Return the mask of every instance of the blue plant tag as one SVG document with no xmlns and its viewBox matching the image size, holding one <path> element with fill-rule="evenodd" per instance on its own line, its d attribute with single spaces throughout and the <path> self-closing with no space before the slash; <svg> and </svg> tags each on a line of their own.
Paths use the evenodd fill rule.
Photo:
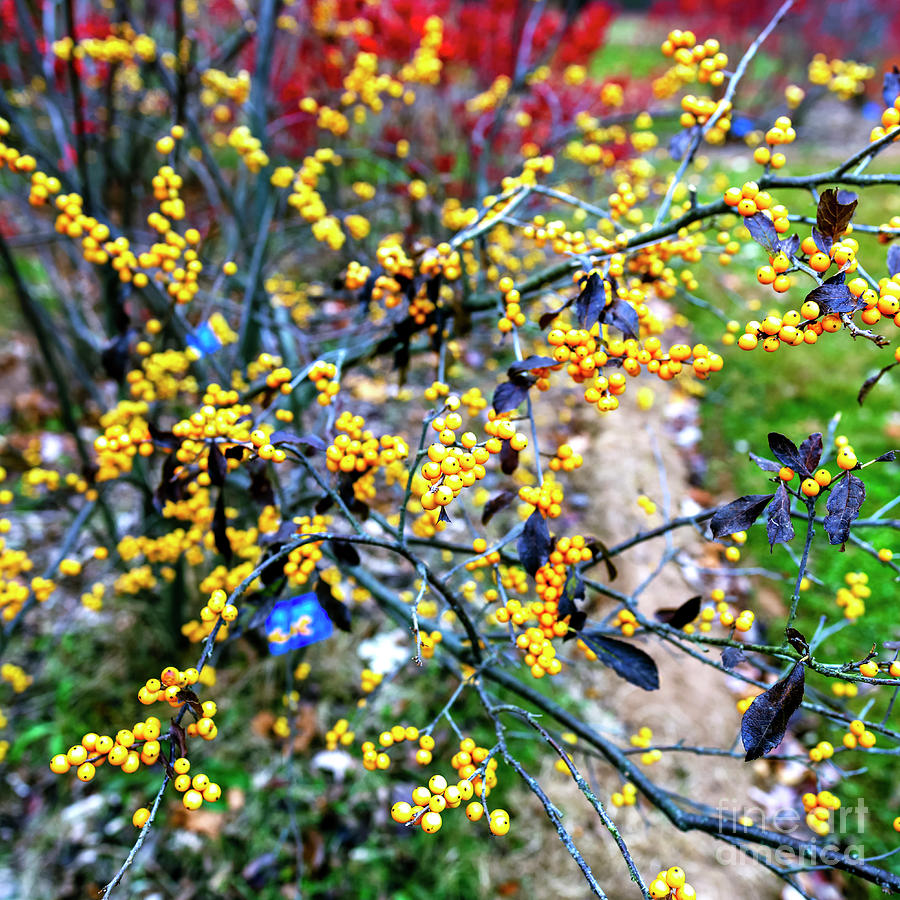
<svg viewBox="0 0 900 900">
<path fill-rule="evenodd" d="M 314 593 L 310 592 L 277 603 L 267 618 L 265 624 L 271 654 L 279 655 L 330 637 L 333 631 L 333 624 L 320 605 Z"/>
<path fill-rule="evenodd" d="M 207 321 L 202 323 L 191 333 L 187 337 L 188 346 L 190 346 L 202 356 L 214 353 L 223 346 L 222 342 L 213 329 L 209 322 Z"/>
</svg>

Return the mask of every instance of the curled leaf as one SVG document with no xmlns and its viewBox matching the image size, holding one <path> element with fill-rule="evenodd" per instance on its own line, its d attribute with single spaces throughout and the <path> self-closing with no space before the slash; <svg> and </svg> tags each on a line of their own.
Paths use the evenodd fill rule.
<svg viewBox="0 0 900 900">
<path fill-rule="evenodd" d="M 835 483 L 830 492 L 826 506 L 827 514 L 824 520 L 824 527 L 831 545 L 843 544 L 849 539 L 851 523 L 858 517 L 861 506 L 865 499 L 865 486 L 861 479 L 848 472 L 846 476 Z"/>
<path fill-rule="evenodd" d="M 722 536 L 745 530 L 752 525 L 773 498 L 773 493 L 763 495 L 749 495 L 743 496 L 720 508 L 710 519 L 710 527 L 713 537 L 717 539 Z"/>
<path fill-rule="evenodd" d="M 762 212 L 758 212 L 753 215 L 745 218 L 743 223 L 750 233 L 751 237 L 758 243 L 771 255 L 778 251 L 780 243 L 780 238 L 771 219 Z"/>
<path fill-rule="evenodd" d="M 676 608 L 666 608 L 657 610 L 654 614 L 657 620 L 673 628 L 680 629 L 696 619 L 700 612 L 702 596 L 698 595 L 687 600 Z"/>
<path fill-rule="evenodd" d="M 348 608 L 344 603 L 333 596 L 330 585 L 319 577 L 315 586 L 315 592 L 317 600 L 325 613 L 337 627 L 346 632 L 351 632 L 351 616 Z"/>
<path fill-rule="evenodd" d="M 817 226 L 820 232 L 834 241 L 841 237 L 850 223 L 858 202 L 854 194 L 830 188 L 821 193 L 817 209 Z"/>
<path fill-rule="evenodd" d="M 794 530 L 790 513 L 790 496 L 784 482 L 780 482 L 775 495 L 768 508 L 767 515 L 767 534 L 771 553 L 776 543 L 787 543 L 794 538 Z"/>
<path fill-rule="evenodd" d="M 625 642 L 609 638 L 591 631 L 582 631 L 580 637 L 597 655 L 598 661 L 610 668 L 625 680 L 647 691 L 659 689 L 659 675 L 655 661 L 644 651 Z"/>
<path fill-rule="evenodd" d="M 516 497 L 516 493 L 508 490 L 504 490 L 489 500 L 485 506 L 482 515 L 482 525 L 487 525 L 492 518 L 500 511 L 509 506 Z"/>
<path fill-rule="evenodd" d="M 540 510 L 536 508 L 525 522 L 524 529 L 517 542 L 517 550 L 521 564 L 528 574 L 534 577 L 538 569 L 548 561 L 551 548 L 551 539 L 546 521 Z"/>
<path fill-rule="evenodd" d="M 773 454 L 782 464 L 806 476 L 810 474 L 806 469 L 800 456 L 799 451 L 795 444 L 784 435 L 776 432 L 771 432 L 768 436 L 769 446 Z"/>
<path fill-rule="evenodd" d="M 786 677 L 755 698 L 742 717 L 741 728 L 742 741 L 746 752 L 745 760 L 750 761 L 760 758 L 773 750 L 782 742 L 790 719 L 799 707 L 803 699 L 805 684 L 805 675 L 803 663 L 797 662 Z"/>
</svg>

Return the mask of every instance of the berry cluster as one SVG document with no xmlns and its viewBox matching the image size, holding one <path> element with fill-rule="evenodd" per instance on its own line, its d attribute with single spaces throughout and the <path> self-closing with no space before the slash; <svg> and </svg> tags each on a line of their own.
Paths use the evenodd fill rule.
<svg viewBox="0 0 900 900">
<path fill-rule="evenodd" d="M 838 588 L 836 596 L 836 603 L 843 611 L 844 617 L 853 622 L 865 614 L 865 601 L 871 594 L 871 590 L 868 585 L 868 575 L 863 572 L 847 572 L 844 578 L 846 585 Z"/>
<path fill-rule="evenodd" d="M 327 731 L 325 737 L 326 745 L 326 749 L 330 750 L 334 750 L 341 746 L 350 746 L 355 738 L 355 733 L 349 730 L 349 723 L 347 719 L 341 717 L 332 728 Z"/>
<path fill-rule="evenodd" d="M 809 758 L 811 762 L 816 763 L 829 759 L 833 756 L 834 748 L 830 742 L 826 741 L 820 741 L 817 745 L 809 750 Z"/>
<path fill-rule="evenodd" d="M 806 815 L 806 823 L 813 832 L 820 836 L 825 836 L 830 833 L 834 811 L 840 808 L 840 799 L 826 789 L 815 794 L 811 792 L 805 793 L 801 799 Z"/>
<path fill-rule="evenodd" d="M 434 746 L 434 739 L 429 735 L 420 735 L 418 729 L 414 726 L 406 726 L 398 724 L 380 734 L 378 740 L 378 745 L 383 749 L 379 751 L 371 740 L 362 743 L 361 748 L 363 766 L 370 771 L 387 769 L 390 765 L 390 758 L 386 751 L 394 745 L 407 741 L 419 741 L 419 748 L 415 754 L 415 761 L 422 766 L 430 764 L 432 757 L 431 752 Z"/>
<path fill-rule="evenodd" d="M 505 308 L 503 316 L 498 320 L 498 328 L 501 333 L 509 333 L 513 328 L 523 326 L 527 320 L 525 315 L 521 310 L 519 302 L 520 298 L 519 291 L 515 289 L 513 279 L 508 276 L 504 276 L 499 280 L 498 287 L 502 294 Z"/>
<path fill-rule="evenodd" d="M 401 436 L 384 435 L 378 440 L 370 430 L 364 430 L 365 421 L 362 416 L 345 412 L 340 415 L 335 423 L 336 430 L 340 432 L 326 451 L 326 464 L 329 471 L 335 472 L 363 474 L 379 466 L 386 466 L 399 459 L 406 459 L 410 450 Z"/>
<path fill-rule="evenodd" d="M 637 792 L 635 785 L 630 782 L 625 782 L 622 787 L 621 791 L 614 792 L 611 796 L 611 803 L 618 808 L 625 806 L 633 806 L 636 804 Z"/>
<path fill-rule="evenodd" d="M 656 900 L 665 900 L 665 898 L 672 898 L 672 900 L 696 900 L 698 895 L 693 887 L 687 882 L 684 870 L 674 865 L 667 870 L 660 871 L 655 879 L 648 886 L 649 895 Z"/>
<path fill-rule="evenodd" d="M 786 162 L 786 156 L 780 152 L 773 152 L 773 147 L 791 143 L 795 140 L 796 134 L 791 119 L 787 116 L 779 116 L 772 127 L 766 131 L 765 136 L 766 146 L 760 146 L 754 151 L 753 158 L 756 163 L 776 169 L 782 168 Z"/>
<path fill-rule="evenodd" d="M 555 454 L 548 462 L 548 467 L 553 471 L 564 471 L 569 472 L 579 468 L 583 465 L 583 460 L 582 456 L 574 451 L 570 444 L 564 443 L 559 446 Z"/>
</svg>

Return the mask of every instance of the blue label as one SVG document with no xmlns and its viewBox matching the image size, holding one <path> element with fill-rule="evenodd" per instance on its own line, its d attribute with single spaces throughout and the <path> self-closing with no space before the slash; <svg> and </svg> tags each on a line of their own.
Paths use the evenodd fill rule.
<svg viewBox="0 0 900 900">
<path fill-rule="evenodd" d="M 199 325 L 192 333 L 187 336 L 187 344 L 198 352 L 201 356 L 213 353 L 222 347 L 222 343 L 210 325 L 208 321 Z"/>
<path fill-rule="evenodd" d="M 314 593 L 307 593 L 277 603 L 267 618 L 265 625 L 269 641 L 270 652 L 277 655 L 285 653 L 330 637 L 333 631 L 333 624 L 321 607 Z"/>
</svg>

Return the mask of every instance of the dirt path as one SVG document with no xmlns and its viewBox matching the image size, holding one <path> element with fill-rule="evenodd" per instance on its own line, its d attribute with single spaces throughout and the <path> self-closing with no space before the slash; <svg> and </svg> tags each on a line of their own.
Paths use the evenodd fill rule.
<svg viewBox="0 0 900 900">
<path fill-rule="evenodd" d="M 585 465 L 573 480 L 590 499 L 587 520 L 592 531 L 610 545 L 661 521 L 663 493 L 659 472 L 664 469 L 673 515 L 680 515 L 688 495 L 686 463 L 666 414 L 663 392 L 658 389 L 653 409 L 641 413 L 632 399 L 599 425 L 584 451 Z M 729 748 L 736 739 L 740 720 L 735 697 L 722 674 L 698 661 L 650 642 L 643 645 L 657 660 L 662 687 L 652 694 L 632 687 L 600 666 L 579 666 L 576 677 L 588 699 L 587 720 L 623 745 L 643 724 L 653 728 L 654 742 L 698 744 Z M 770 900 L 779 896 L 782 882 L 726 844 L 699 833 L 681 833 L 644 801 L 635 807 L 612 809 L 608 798 L 622 786 L 618 775 L 606 766 L 589 764 L 576 754 L 575 760 L 610 810 L 644 877 L 651 878 L 662 868 L 680 864 L 701 897 Z M 565 814 L 565 823 L 602 887 L 613 900 L 639 896 L 612 839 L 571 780 L 547 763 L 541 779 L 552 799 Z M 752 807 L 753 767 L 738 760 L 670 753 L 652 768 L 652 775 L 662 786 L 692 799 L 728 809 Z M 589 892 L 563 845 L 548 835 L 521 876 L 528 896 L 586 897 Z M 619 573 L 614 587 L 630 594 L 658 564 L 666 546 L 663 538 L 640 544 L 617 561 Z M 697 591 L 671 562 L 641 597 L 643 612 L 680 603 Z M 703 540 L 688 527 L 673 534 L 674 544 L 696 554 Z M 657 501 L 660 512 L 649 519 L 634 500 L 642 492 Z M 531 795 L 523 801 L 536 816 L 544 814 Z M 592 617 L 599 618 L 608 607 L 600 605 Z M 630 446 L 623 446 L 623 434 L 631 437 Z"/>
</svg>

